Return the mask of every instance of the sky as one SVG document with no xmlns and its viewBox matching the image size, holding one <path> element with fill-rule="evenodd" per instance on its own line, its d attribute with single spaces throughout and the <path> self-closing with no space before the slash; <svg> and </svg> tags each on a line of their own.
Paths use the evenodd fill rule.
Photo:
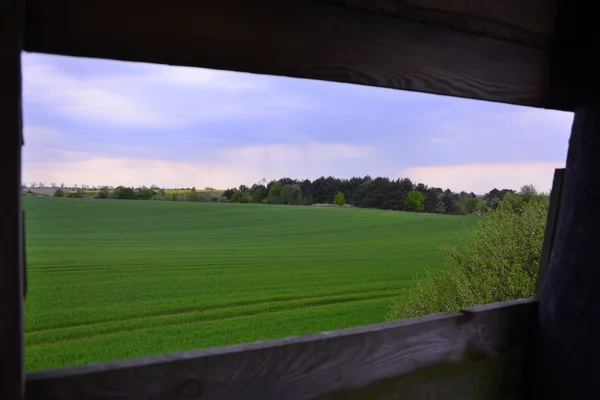
<svg viewBox="0 0 600 400">
<path fill-rule="evenodd" d="M 23 179 L 25 183 L 35 182 L 118 186 L 211 187 L 222 189 L 284 177 L 313 179 L 329 175 L 344 178 L 369 175 L 411 179 L 428 185 L 482 194 L 494 188 L 518 189 L 524 184 L 534 184 L 539 191 L 550 191 L 554 168 L 564 168 L 573 113 L 569 113 L 357 85 L 203 69 L 24 53 L 23 58 L 24 132 Z"/>
</svg>

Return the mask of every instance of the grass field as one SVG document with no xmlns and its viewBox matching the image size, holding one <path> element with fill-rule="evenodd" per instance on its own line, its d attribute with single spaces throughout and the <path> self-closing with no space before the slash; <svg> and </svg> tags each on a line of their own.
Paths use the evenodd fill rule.
<svg viewBox="0 0 600 400">
<path fill-rule="evenodd" d="M 35 370 L 273 338 L 380 322 L 394 298 L 409 284 L 408 279 L 426 266 L 439 267 L 442 261 L 437 247 L 443 243 L 453 243 L 466 234 L 477 218 L 409 213 L 362 209 L 175 202 L 104 200 L 25 197 L 29 289 L 26 302 L 26 369 Z"/>
<path fill-rule="evenodd" d="M 191 190 L 185 189 L 163 189 L 164 192 L 168 194 L 186 194 L 191 192 Z M 196 189 L 196 193 L 213 193 L 218 194 L 223 193 L 223 190 L 214 190 Z M 85 194 L 97 194 L 102 190 L 96 189 L 87 189 L 82 192 Z M 77 193 L 77 190 L 72 189 L 67 191 L 67 193 Z M 49 189 L 53 191 L 50 194 L 54 193 L 54 189 Z M 32 189 L 40 191 L 40 189 Z M 46 189 L 41 189 L 42 191 Z"/>
</svg>

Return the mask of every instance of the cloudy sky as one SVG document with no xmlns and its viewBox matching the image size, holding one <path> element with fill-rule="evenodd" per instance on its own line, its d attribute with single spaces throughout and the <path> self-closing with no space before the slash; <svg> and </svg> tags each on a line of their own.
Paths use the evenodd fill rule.
<svg viewBox="0 0 600 400">
<path fill-rule="evenodd" d="M 162 187 L 211 187 L 224 188 L 287 176 L 313 179 L 325 174 L 341 177 L 364 176 L 406 177 L 433 186 L 484 193 L 495 187 L 516 189 L 525 184 L 534 184 L 540 190 L 549 191 L 554 167 L 564 167 L 572 114 L 363 86 L 200 69 L 30 54 L 23 54 L 25 124 L 24 181 L 98 185 L 158 185 Z"/>
</svg>

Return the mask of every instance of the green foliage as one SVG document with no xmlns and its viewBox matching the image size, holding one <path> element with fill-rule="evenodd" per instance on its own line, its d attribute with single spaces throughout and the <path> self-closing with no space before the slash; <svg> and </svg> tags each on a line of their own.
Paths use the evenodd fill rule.
<svg viewBox="0 0 600 400">
<path fill-rule="evenodd" d="M 251 200 L 249 192 L 246 190 L 236 190 L 233 195 L 231 199 L 232 202 L 241 203 L 250 203 Z"/>
<path fill-rule="evenodd" d="M 135 189 L 131 187 L 118 186 L 111 194 L 111 198 L 112 197 L 116 199 L 124 199 L 128 200 L 139 199 L 139 196 Z"/>
<path fill-rule="evenodd" d="M 440 243 L 455 243 L 478 218 L 380 211 L 371 209 L 344 209 L 336 207 L 277 207 L 249 204 L 242 207 L 228 204 L 152 201 L 105 201 L 27 197 L 23 201 L 26 214 L 29 283 L 31 288 L 26 301 L 26 368 L 33 370 L 104 361 L 268 339 L 382 322 L 390 303 L 411 283 L 410 277 L 421 270 L 424 262 L 433 267 L 442 268 L 442 256 L 431 248 Z"/>
<path fill-rule="evenodd" d="M 186 195 L 186 200 L 192 202 L 197 202 L 198 200 L 198 196 L 195 187 L 192 187 L 190 191 Z"/>
<path fill-rule="evenodd" d="M 285 203 L 282 196 L 270 196 L 265 200 L 267 200 L 267 204 L 280 205 Z"/>
<path fill-rule="evenodd" d="M 60 189 L 55 190 L 54 194 L 53 192 L 53 197 L 65 197 L 65 191 L 59 188 Z"/>
<path fill-rule="evenodd" d="M 97 199 L 106 199 L 110 198 L 110 192 L 108 188 L 108 187 L 105 186 L 101 188 L 95 193 L 94 198 Z"/>
<path fill-rule="evenodd" d="M 536 189 L 533 185 L 526 185 L 522 186 L 519 192 L 519 194 L 526 202 L 530 200 L 538 195 L 538 193 Z"/>
<path fill-rule="evenodd" d="M 442 253 L 446 263 L 446 268 L 441 270 L 429 270 L 419 277 L 414 288 L 409 290 L 395 303 L 389 316 L 392 319 L 403 319 L 445 311 L 454 311 L 470 306 L 533 296 L 548 209 L 548 197 L 536 194 L 528 197 L 508 193 L 498 203 L 498 207 L 485 215 L 475 228 L 473 233 L 465 239 L 460 247 L 442 246 Z"/>
<path fill-rule="evenodd" d="M 339 191 L 338 191 L 334 199 L 333 203 L 336 205 L 341 207 L 342 206 L 345 204 L 345 197 L 343 192 Z"/>
<path fill-rule="evenodd" d="M 84 191 L 81 189 L 77 189 L 74 191 L 72 191 L 68 193 L 67 197 L 72 198 L 83 198 L 84 196 Z"/>
<path fill-rule="evenodd" d="M 418 190 L 411 190 L 407 195 L 404 202 L 406 209 L 409 211 L 419 212 L 424 210 L 424 206 L 425 196 Z"/>
<path fill-rule="evenodd" d="M 142 200 L 152 200 L 156 194 L 156 192 L 152 189 L 144 186 L 142 187 L 137 189 L 138 194 L 138 198 Z"/>
<path fill-rule="evenodd" d="M 277 197 L 281 196 L 282 186 L 282 184 L 278 181 L 271 185 L 268 196 L 272 198 L 273 197 Z"/>
<path fill-rule="evenodd" d="M 430 187 L 421 183 L 416 183 L 407 178 L 392 180 L 386 177 L 353 177 L 349 179 L 322 176 L 312 181 L 308 179 L 300 180 L 285 177 L 271 182 L 265 186 L 264 179 L 248 188 L 243 185 L 238 188 L 229 189 L 224 192 L 224 196 L 231 200 L 236 190 L 247 189 L 250 194 L 250 202 L 268 204 L 290 204 L 299 205 L 322 204 L 330 204 L 338 192 L 344 193 L 345 202 L 360 208 L 373 208 L 402 211 L 422 211 L 430 213 L 452 214 L 456 215 L 473 213 L 480 214 L 488 208 L 495 208 L 499 200 L 507 193 L 512 191 L 505 189 L 501 190 L 495 189 L 485 195 L 485 201 L 494 206 L 480 207 L 480 201 L 474 193 L 462 192 L 458 193 L 436 187 Z M 408 194 L 415 191 L 420 192 L 423 197 L 422 206 L 420 196 L 413 193 L 410 196 L 419 196 L 407 201 Z M 296 195 L 299 187 L 300 195 Z"/>
<path fill-rule="evenodd" d="M 471 207 L 470 209 L 470 213 L 479 215 L 483 214 L 487 211 L 487 207 L 486 203 L 484 199 L 480 197 L 475 197 L 473 198 L 472 198 L 470 203 Z"/>
<path fill-rule="evenodd" d="M 263 185 L 254 185 L 251 189 L 251 202 L 254 203 L 261 203 L 266 199 L 268 195 L 268 191 L 266 187 Z"/>
<path fill-rule="evenodd" d="M 302 192 L 300 186 L 297 184 L 288 184 L 281 187 L 281 198 L 284 204 L 295 205 L 299 205 L 302 198 Z"/>
</svg>

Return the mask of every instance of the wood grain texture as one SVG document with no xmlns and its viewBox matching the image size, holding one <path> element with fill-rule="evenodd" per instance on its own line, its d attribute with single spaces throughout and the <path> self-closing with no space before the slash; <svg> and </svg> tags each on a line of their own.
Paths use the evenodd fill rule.
<svg viewBox="0 0 600 400">
<path fill-rule="evenodd" d="M 319 0 L 324 2 L 367 11 L 378 14 L 424 23 L 435 26 L 520 44 L 542 48 L 549 48 L 554 32 L 556 5 L 556 0 L 531 0 L 527 1 L 517 0 L 505 1 L 473 0 Z"/>
<path fill-rule="evenodd" d="M 46 53 L 191 66 L 351 83 L 533 106 L 546 105 L 548 56 L 545 50 L 510 43 L 324 3 L 314 0 L 259 0 L 251 2 L 244 0 L 229 0 L 202 2 L 187 0 L 162 1 L 156 0 L 51 0 L 29 0 L 27 12 L 26 50 Z"/>
<path fill-rule="evenodd" d="M 21 234 L 21 151 L 22 131 L 21 108 L 21 32 L 23 17 L 23 2 L 15 0 L 0 1 L 0 168 L 4 190 L 2 215 L 0 225 L 0 235 L 2 242 L 0 249 L 0 400 L 16 400 L 22 398 L 24 379 L 23 348 L 23 295 Z"/>
<path fill-rule="evenodd" d="M 486 400 L 532 398 L 527 396 L 531 391 L 530 379 L 533 362 L 531 350 L 536 336 L 537 302 L 532 299 L 522 299 L 515 301 L 485 305 L 462 310 L 466 314 L 468 323 L 473 324 L 473 330 L 478 332 L 467 347 L 464 361 L 458 364 L 442 363 L 389 379 L 377 381 L 365 387 L 327 394 L 321 399 L 336 400 L 372 400 L 469 399 L 477 399 Z"/>
<path fill-rule="evenodd" d="M 427 370 L 441 366 L 458 367 L 466 363 L 475 367 L 483 375 L 476 379 L 482 386 L 477 389 L 480 393 L 521 386 L 510 373 L 485 377 L 484 362 L 516 351 L 520 355 L 527 339 L 534 332 L 526 329 L 536 323 L 536 300 L 528 299 L 466 310 L 458 313 L 444 313 L 420 318 L 271 341 L 203 350 L 28 374 L 27 381 L 27 397 L 31 399 L 96 399 L 117 398 L 122 400 L 146 398 L 159 399 L 287 399 L 291 400 L 325 398 L 353 392 L 364 393 L 368 399 L 369 385 L 395 378 L 401 385 L 404 375 L 414 380 L 414 375 L 422 372 L 435 379 L 440 375 Z M 432 395 L 448 388 L 449 383 L 437 385 L 430 380 Z"/>
<path fill-rule="evenodd" d="M 539 267 L 536 282 L 536 292 L 539 296 L 543 290 L 548 267 L 551 255 L 552 247 L 554 240 L 556 228 L 556 222 L 560 205 L 564 175 L 564 168 L 562 169 L 555 169 L 552 188 L 550 196 L 548 215 L 544 235 Z"/>
<path fill-rule="evenodd" d="M 540 327 L 540 363 L 544 368 L 540 369 L 541 374 L 540 391 L 542 398 L 600 398 L 600 365 L 598 361 L 600 354 L 600 231 L 600 209 L 597 204 L 600 192 L 600 106 L 589 106 L 576 110 L 569 146 L 561 200 L 552 252 L 544 289 L 540 297 L 539 323 Z"/>
</svg>

